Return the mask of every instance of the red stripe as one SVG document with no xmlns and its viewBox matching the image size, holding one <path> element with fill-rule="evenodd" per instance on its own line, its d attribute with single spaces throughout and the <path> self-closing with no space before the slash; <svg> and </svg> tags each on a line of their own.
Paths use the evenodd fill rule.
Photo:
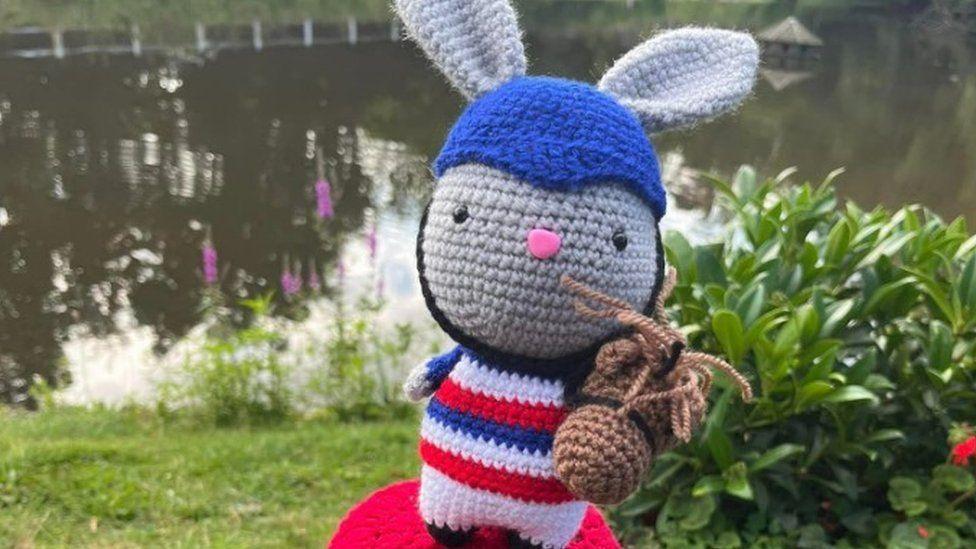
<svg viewBox="0 0 976 549">
<path fill-rule="evenodd" d="M 578 500 L 557 478 L 541 479 L 489 467 L 477 462 L 469 460 L 439 448 L 424 439 L 420 442 L 420 454 L 423 462 L 456 481 L 472 488 L 484 490 L 532 503 L 558 504 Z"/>
<path fill-rule="evenodd" d="M 518 402 L 511 402 L 464 389 L 453 380 L 448 377 L 437 391 L 436 396 L 439 401 L 450 408 L 495 422 L 550 433 L 554 433 L 565 418 L 567 413 L 564 407 Z"/>
</svg>

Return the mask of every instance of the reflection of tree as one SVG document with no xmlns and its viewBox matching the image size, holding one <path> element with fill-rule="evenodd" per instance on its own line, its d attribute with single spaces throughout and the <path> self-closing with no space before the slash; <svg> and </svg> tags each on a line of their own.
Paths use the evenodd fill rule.
<svg viewBox="0 0 976 549">
<path fill-rule="evenodd" d="M 224 266 L 231 266 L 221 285 L 229 296 L 253 295 L 276 287 L 283 257 L 299 258 L 330 270 L 344 239 L 363 230 L 364 211 L 372 205 L 374 183 L 360 168 L 365 157 L 373 174 L 383 174 L 385 185 L 405 183 L 387 196 L 394 206 L 413 197 L 403 189 L 426 193 L 421 160 L 397 143 L 406 135 L 423 135 L 423 128 L 450 123 L 450 113 L 425 118 L 409 105 L 416 100 L 442 105 L 448 90 L 436 81 L 412 50 L 393 44 L 360 47 L 226 56 L 204 65 L 142 64 L 123 58 L 75 60 L 71 63 L 11 62 L 0 73 L 0 87 L 7 100 L 0 124 L 0 205 L 10 217 L 0 236 L 0 392 L 7 401 L 23 388 L 12 388 L 12 378 L 40 374 L 53 382 L 60 344 L 74 325 L 96 334 L 114 330 L 113 314 L 129 306 L 139 321 L 155 328 L 165 346 L 198 321 L 202 296 L 198 270 L 203 229 L 210 226 Z M 315 178 L 314 151 L 320 147 L 330 159 L 337 215 L 323 224 L 315 218 L 311 188 Z M 287 314 L 298 314 L 300 305 L 281 302 Z M 358 130 L 364 119 L 376 126 Z"/>
<path fill-rule="evenodd" d="M 331 270 L 343 241 L 362 233 L 368 210 L 386 206 L 407 211 L 430 189 L 424 161 L 435 155 L 463 103 L 413 47 L 405 43 L 225 54 L 201 64 L 174 59 L 78 58 L 62 62 L 0 60 L 0 322 L 0 398 L 11 399 L 11 370 L 53 377 L 60 341 L 77 324 L 96 334 L 113 330 L 112 314 L 130 306 L 139 322 L 155 327 L 165 345 L 197 322 L 202 298 L 199 276 L 200 245 L 206 228 L 211 228 L 223 268 L 230 266 L 221 282 L 225 296 L 244 296 L 275 288 L 285 256 Z M 756 96 L 738 114 L 690 131 L 654 137 L 659 151 L 682 150 L 689 167 L 731 173 L 743 162 L 755 163 L 766 174 L 796 164 L 804 175 L 816 177 L 842 164 L 851 170 L 842 183 L 844 193 L 865 203 L 921 201 L 947 213 L 973 212 L 976 200 L 976 88 L 976 76 L 957 67 L 973 65 L 955 49 L 917 47 L 902 24 L 891 19 L 842 17 L 803 18 L 827 42 L 822 63 L 812 78 L 777 93 L 761 81 Z M 595 81 L 606 67 L 652 28 L 693 17 L 688 7 L 640 2 L 634 13 L 608 3 L 575 3 L 584 22 L 574 25 L 548 2 L 539 2 L 526 10 L 528 48 L 535 72 Z M 329 158 L 337 217 L 322 224 L 314 217 L 312 190 L 318 148 Z M 736 26 L 763 25 L 782 16 L 774 8 L 736 7 Z M 285 314 L 301 314 L 301 303 L 280 301 Z M 958 75 L 957 83 L 947 80 L 944 58 Z M 633 15 L 602 19 L 610 10 Z"/>
</svg>

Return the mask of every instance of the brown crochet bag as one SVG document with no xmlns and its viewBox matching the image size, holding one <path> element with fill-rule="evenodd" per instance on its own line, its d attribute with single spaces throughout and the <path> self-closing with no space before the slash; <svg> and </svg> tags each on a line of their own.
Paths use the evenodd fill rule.
<svg viewBox="0 0 976 549">
<path fill-rule="evenodd" d="M 669 269 L 652 318 L 640 314 L 623 301 L 598 292 L 564 275 L 562 284 L 582 298 L 576 302 L 577 312 L 585 317 L 614 319 L 634 330 L 630 335 L 603 345 L 597 356 L 594 370 L 584 383 L 570 413 L 555 434 L 554 455 L 556 472 L 561 481 L 580 499 L 599 504 L 618 504 L 635 491 L 647 473 L 655 457 L 690 439 L 693 432 L 702 422 L 707 408 L 707 398 L 712 382 L 711 366 L 728 374 L 739 387 L 745 400 L 752 400 L 751 388 L 745 378 L 726 362 L 707 354 L 687 351 L 684 335 L 668 323 L 663 306 L 675 284 L 675 270 Z M 601 304 L 604 308 L 597 311 L 585 304 L 583 300 Z"/>
</svg>

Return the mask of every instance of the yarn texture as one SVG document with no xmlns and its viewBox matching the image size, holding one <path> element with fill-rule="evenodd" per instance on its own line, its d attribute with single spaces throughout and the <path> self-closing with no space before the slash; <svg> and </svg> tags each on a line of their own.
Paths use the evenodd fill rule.
<svg viewBox="0 0 976 549">
<path fill-rule="evenodd" d="M 413 480 L 392 485 L 371 495 L 353 509 L 339 525 L 337 531 L 329 545 L 329 549 L 439 549 L 443 547 L 429 535 L 418 512 L 419 481 Z M 580 528 L 568 545 L 568 549 L 617 549 L 621 547 L 598 510 L 592 506 L 588 506 Z M 465 549 L 502 549 L 508 546 L 506 532 L 500 528 L 482 528 L 475 532 Z"/>
<path fill-rule="evenodd" d="M 750 35 L 733 31 L 702 28 L 686 28 L 666 32 L 630 51 L 609 70 L 597 87 L 618 99 L 638 116 L 648 132 L 653 133 L 690 125 L 712 118 L 739 105 L 751 92 L 759 62 L 759 47 Z"/>
<path fill-rule="evenodd" d="M 468 99 L 474 99 L 513 78 L 524 75 L 526 71 L 526 59 L 515 12 L 507 0 L 396 0 L 397 11 L 405 23 L 409 34 L 438 65 L 454 86 Z"/>
<path fill-rule="evenodd" d="M 758 48 L 748 35 L 704 29 L 663 33 L 618 60 L 597 86 L 556 78 L 526 76 L 526 59 L 516 15 L 508 0 L 393 0 L 408 34 L 470 104 L 449 134 L 433 170 L 438 180 L 422 221 L 416 249 L 420 287 L 433 318 L 459 346 L 414 368 L 403 387 L 412 401 L 430 397 L 421 426 L 420 456 L 423 462 L 420 483 L 377 493 L 344 522 L 332 547 L 430 547 L 433 542 L 454 547 L 614 548 L 619 547 L 587 501 L 616 501 L 633 489 L 659 452 L 688 437 L 703 415 L 710 373 L 699 356 L 664 345 L 673 334 L 648 323 L 638 311 L 653 311 L 664 282 L 665 259 L 658 225 L 667 208 L 658 160 L 647 133 L 687 125 L 731 109 L 746 96 L 755 78 Z M 578 293 L 560 283 L 563 276 L 572 278 L 608 309 L 583 315 Z"/>
<path fill-rule="evenodd" d="M 547 190 L 525 182 L 505 172 L 472 163 L 451 169 L 440 179 L 427 213 L 418 247 L 418 267 L 428 306 L 447 333 L 463 344 L 477 350 L 487 347 L 504 354 L 552 359 L 587 350 L 619 331 L 619 326 L 609 321 L 582 321 L 573 308 L 574 297 L 560 286 L 559 275 L 565 272 L 624 299 L 638 310 L 648 306 L 660 278 L 657 273 L 663 261 L 653 212 L 623 184 L 592 185 L 573 193 Z M 542 262 L 530 254 L 527 239 L 532 229 L 543 227 L 561 235 L 563 248 L 553 257 Z M 614 245 L 613 234 L 621 230 L 629 241 L 622 252 Z M 470 216 L 458 224 L 454 212 L 463 205 Z M 556 365 L 549 373 L 566 374 L 565 369 Z"/>
<path fill-rule="evenodd" d="M 656 155 L 638 119 L 612 97 L 587 84 L 549 77 L 519 77 L 501 86 L 470 105 L 453 128 L 441 153 L 435 163 L 435 173 L 439 178 L 449 168 L 468 163 L 477 163 L 509 173 L 528 183 L 552 190 L 575 191 L 586 185 L 613 182 L 623 183 L 649 203 L 658 219 L 665 214 L 666 202 Z"/>
<path fill-rule="evenodd" d="M 752 394 L 749 383 L 727 363 L 705 354 L 687 351 L 684 336 L 667 322 L 663 306 L 674 285 L 676 273 L 671 269 L 653 318 L 646 317 L 630 308 L 626 303 L 596 291 L 568 277 L 563 277 L 563 284 L 583 299 L 577 303 L 577 312 L 586 317 L 614 318 L 634 329 L 633 333 L 603 346 L 596 358 L 596 367 L 587 379 L 577 398 L 577 406 L 559 427 L 554 444 L 554 455 L 558 475 L 580 499 L 602 504 L 618 504 L 635 492 L 656 457 L 690 438 L 705 416 L 708 394 L 712 385 L 711 367 L 722 370 L 738 384 L 745 400 L 751 400 Z M 600 310 L 591 309 L 583 300 L 595 301 L 606 307 Z"/>
<path fill-rule="evenodd" d="M 474 527 L 498 525 L 517 530 L 523 538 L 543 547 L 565 547 L 578 530 L 587 508 L 555 475 L 552 456 L 553 436 L 567 414 L 564 402 L 565 387 L 559 379 L 549 379 L 506 372 L 469 349 L 461 348 L 458 360 L 449 374 L 441 380 L 433 368 L 428 368 L 431 382 L 437 384 L 421 426 L 420 454 L 423 462 L 419 508 L 426 521 L 436 526 L 463 532 Z"/>
</svg>

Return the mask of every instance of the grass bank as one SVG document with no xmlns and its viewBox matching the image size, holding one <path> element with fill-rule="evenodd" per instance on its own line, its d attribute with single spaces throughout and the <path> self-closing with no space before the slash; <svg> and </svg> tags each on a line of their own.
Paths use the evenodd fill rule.
<svg viewBox="0 0 976 549">
<path fill-rule="evenodd" d="M 416 420 L 359 424 L 300 422 L 272 428 L 216 430 L 166 427 L 153 416 L 136 412 L 54 410 L 31 415 L 0 411 L 0 547 L 124 547 L 139 546 L 170 547 L 240 546 L 257 547 L 321 547 L 349 506 L 377 487 L 416 475 Z"/>
</svg>

